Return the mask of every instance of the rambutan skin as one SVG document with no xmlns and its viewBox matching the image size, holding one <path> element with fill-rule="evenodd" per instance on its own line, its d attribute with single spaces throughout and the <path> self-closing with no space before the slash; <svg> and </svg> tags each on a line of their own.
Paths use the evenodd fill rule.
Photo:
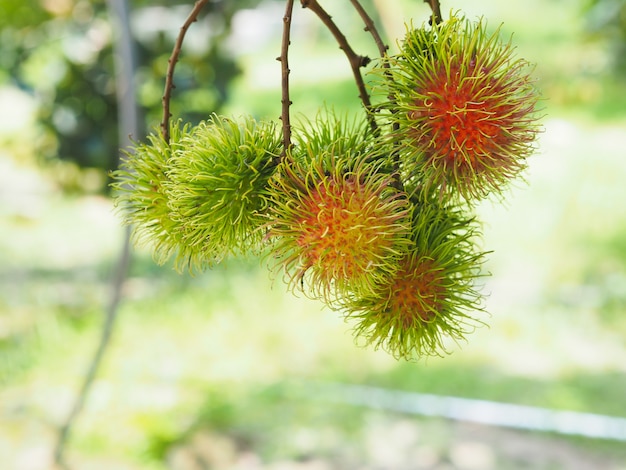
<svg viewBox="0 0 626 470">
<path fill-rule="evenodd" d="M 275 122 L 258 122 L 248 115 L 235 119 L 214 115 L 209 120 L 201 122 L 193 131 L 183 139 L 184 151 L 175 153 L 169 163 L 168 202 L 174 220 L 180 227 L 181 242 L 193 249 L 194 257 L 189 261 L 201 268 L 219 262 L 228 254 L 259 250 L 263 236 L 260 228 L 265 221 L 264 214 L 268 204 L 266 196 L 267 184 L 276 167 L 276 160 L 282 149 L 282 143 Z"/>
<path fill-rule="evenodd" d="M 478 247 L 476 239 L 478 234 L 475 222 L 456 210 L 448 209 L 438 205 L 424 203 L 414 207 L 412 211 L 413 228 L 411 236 L 412 245 L 405 256 L 398 260 L 398 268 L 394 274 L 388 276 L 369 293 L 349 296 L 343 299 L 343 309 L 349 321 L 357 321 L 354 329 L 356 338 L 376 348 L 382 348 L 397 358 L 412 359 L 424 356 L 439 355 L 446 352 L 445 337 L 457 342 L 482 322 L 475 316 L 483 311 L 482 298 L 476 287 L 477 280 L 483 276 L 481 269 L 485 254 Z"/>
<path fill-rule="evenodd" d="M 170 125 L 170 141 L 166 142 L 160 132 L 150 134 L 145 142 L 137 142 L 128 150 L 118 170 L 112 172 L 112 186 L 115 205 L 122 218 L 123 223 L 132 227 L 133 242 L 137 245 L 151 245 L 156 263 L 163 264 L 174 254 L 185 258 L 191 255 L 189 249 L 181 240 L 179 235 L 181 227 L 172 217 L 167 188 L 169 179 L 168 168 L 172 155 L 181 150 L 181 139 L 190 132 L 190 125 L 182 126 L 180 121 L 172 121 Z"/>
<path fill-rule="evenodd" d="M 304 116 L 299 116 L 293 126 L 292 141 L 296 150 L 292 156 L 298 159 L 298 152 L 303 159 L 311 159 L 306 155 L 320 155 L 325 154 L 339 156 L 347 154 L 360 155 L 371 152 L 374 140 L 368 120 L 346 114 L 339 114 L 334 109 L 323 107 L 312 120 Z M 306 152 L 301 151 L 306 148 Z"/>
<path fill-rule="evenodd" d="M 348 154 L 336 158 L 332 153 L 312 154 L 305 148 L 303 156 L 286 158 L 271 181 L 272 191 L 272 204 L 268 226 L 268 237 L 272 242 L 272 253 L 275 265 L 284 271 L 289 285 L 313 298 L 320 298 L 331 304 L 346 291 L 368 290 L 384 275 L 396 269 L 395 260 L 402 255 L 408 232 L 407 217 L 407 201 L 403 194 L 393 187 L 389 175 L 377 172 L 375 164 L 365 163 L 365 156 Z"/>
<path fill-rule="evenodd" d="M 490 36 L 483 21 L 475 23 L 453 16 L 448 20 L 440 24 L 408 31 L 399 54 L 389 58 L 381 75 L 384 91 L 389 98 L 381 107 L 390 110 L 389 119 L 396 130 L 392 137 L 398 143 L 405 172 L 419 179 L 423 188 L 436 190 L 447 196 L 460 196 L 467 201 L 479 200 L 492 193 L 500 194 L 511 179 L 519 175 L 527 166 L 526 160 L 535 150 L 534 143 L 539 131 L 537 108 L 539 95 L 532 82 L 529 65 L 525 60 L 514 58 L 514 50 L 510 44 L 500 42 L 498 30 Z"/>
<path fill-rule="evenodd" d="M 174 267 L 179 271 L 197 271 L 218 262 L 230 253 L 238 253 L 259 248 L 263 238 L 261 227 L 265 222 L 264 212 L 267 208 L 266 190 L 268 181 L 276 167 L 276 160 L 283 147 L 275 123 L 259 123 L 247 116 L 237 120 L 215 115 L 195 127 L 187 126 L 180 128 L 179 123 L 171 124 L 170 142 L 165 142 L 162 135 L 150 135 L 146 143 L 137 144 L 119 170 L 113 173 L 117 204 L 126 222 L 133 226 L 136 242 L 151 243 L 156 261 L 162 264 L 174 256 Z"/>
</svg>

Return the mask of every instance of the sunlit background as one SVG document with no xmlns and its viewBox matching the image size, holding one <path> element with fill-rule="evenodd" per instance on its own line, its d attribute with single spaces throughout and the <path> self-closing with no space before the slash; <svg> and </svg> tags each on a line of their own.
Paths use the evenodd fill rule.
<svg viewBox="0 0 626 470">
<path fill-rule="evenodd" d="M 626 469 L 626 47 L 626 0 L 445 1 L 442 11 L 459 10 L 471 18 L 483 16 L 516 46 L 517 54 L 536 64 L 534 74 L 544 99 L 544 130 L 523 182 L 510 191 L 504 204 L 489 202 L 480 206 L 490 276 L 485 282 L 489 324 L 452 348 L 449 356 L 408 363 L 354 343 L 350 323 L 315 302 L 291 295 L 280 280 L 272 280 L 259 259 L 233 259 L 197 277 L 176 274 L 170 266 L 157 267 L 146 248 L 135 249 L 112 338 L 99 372 L 65 447 L 66 468 L 77 470 L 307 469 L 445 469 L 492 470 L 525 469 Z M 125 235 L 109 197 L 107 173 L 116 166 L 118 143 L 112 41 L 117 33 L 101 0 L 1 0 L 0 21 L 0 470 L 53 469 L 54 449 L 98 343 L 111 293 L 111 281 Z M 177 73 L 172 113 L 194 122 L 214 112 L 276 118 L 280 115 L 280 42 L 284 1 L 210 1 L 206 14 L 190 30 Z M 294 114 L 313 115 L 323 103 L 355 114 L 361 109 L 349 65 L 329 33 L 311 12 L 296 5 L 290 58 Z M 175 1 L 131 1 L 131 25 L 138 46 L 137 98 L 146 120 L 142 134 L 159 122 L 164 76 L 173 41 L 192 5 Z M 418 0 L 364 0 L 393 51 L 407 24 L 428 21 L 429 6 Z M 375 57 L 377 49 L 348 1 L 323 1 L 358 53 Z"/>
</svg>

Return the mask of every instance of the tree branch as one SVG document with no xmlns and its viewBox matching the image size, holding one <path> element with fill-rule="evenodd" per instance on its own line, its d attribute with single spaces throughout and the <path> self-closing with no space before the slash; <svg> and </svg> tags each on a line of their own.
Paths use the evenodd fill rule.
<svg viewBox="0 0 626 470">
<path fill-rule="evenodd" d="M 429 4 L 433 13 L 432 16 L 431 20 L 431 24 L 438 24 L 442 22 L 442 17 L 441 12 L 440 1 L 438 0 L 424 0 L 424 2 Z"/>
<path fill-rule="evenodd" d="M 316 14 L 334 36 L 338 43 L 341 50 L 343 50 L 349 61 L 359 93 L 360 98 L 368 113 L 369 122 L 372 130 L 376 131 L 377 125 L 371 114 L 371 102 L 364 83 L 363 78 L 360 72 L 360 68 L 366 66 L 371 60 L 367 57 L 356 54 L 349 44 L 345 36 L 334 22 L 331 17 L 318 2 L 317 0 L 301 0 L 301 4 L 303 8 L 307 8 Z"/>
<path fill-rule="evenodd" d="M 170 104 L 172 89 L 176 87 L 173 82 L 173 78 L 175 67 L 179 57 L 186 32 L 193 23 L 196 22 L 200 11 L 209 0 L 197 0 L 191 12 L 181 28 L 170 57 L 168 63 L 164 93 L 162 99 L 163 114 L 162 118 L 161 127 L 162 134 L 165 141 L 169 143 L 169 120 L 171 116 L 170 109 Z"/>
<path fill-rule="evenodd" d="M 365 24 L 364 30 L 371 34 L 378 48 L 381 57 L 383 57 L 387 54 L 388 47 L 383 41 L 373 20 L 367 13 L 363 7 L 358 0 L 350 0 Z"/>
<path fill-rule="evenodd" d="M 281 90 L 282 96 L 281 101 L 282 107 L 281 118 L 283 130 L 283 150 L 281 157 L 285 155 L 289 150 L 291 146 L 290 106 L 293 102 L 290 100 L 289 83 L 289 76 L 290 72 L 288 60 L 288 52 L 290 44 L 290 30 L 294 4 L 294 0 L 287 0 L 286 10 L 283 19 L 283 33 L 282 38 L 281 53 L 277 60 L 281 62 Z"/>
</svg>

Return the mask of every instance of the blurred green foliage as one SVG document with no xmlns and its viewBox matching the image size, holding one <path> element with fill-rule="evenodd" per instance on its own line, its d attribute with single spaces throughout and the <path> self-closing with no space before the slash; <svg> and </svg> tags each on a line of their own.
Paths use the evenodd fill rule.
<svg viewBox="0 0 626 470">
<path fill-rule="evenodd" d="M 112 28 L 105 1 L 72 1 L 4 0 L 0 17 L 0 84 L 15 86 L 35 97 L 38 102 L 39 135 L 36 152 L 44 163 L 58 159 L 73 162 L 82 168 L 95 168 L 106 171 L 116 168 L 118 155 L 117 114 L 114 61 L 112 43 L 116 33 Z M 255 6 L 260 0 L 221 0 L 207 3 L 196 27 L 209 32 L 192 48 L 185 48 L 176 71 L 172 110 L 177 116 L 193 122 L 207 117 L 211 112 L 218 111 L 228 98 L 228 85 L 241 71 L 225 45 L 234 13 L 239 9 Z M 191 7 L 190 2 L 132 0 L 129 5 L 131 12 L 131 26 L 136 37 L 138 100 L 145 116 L 146 128 L 160 121 L 163 86 L 168 61 L 176 35 Z"/>
</svg>

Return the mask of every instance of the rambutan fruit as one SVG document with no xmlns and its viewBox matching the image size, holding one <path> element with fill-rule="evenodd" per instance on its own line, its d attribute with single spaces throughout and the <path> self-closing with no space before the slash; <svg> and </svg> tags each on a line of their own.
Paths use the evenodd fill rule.
<svg viewBox="0 0 626 470">
<path fill-rule="evenodd" d="M 294 124 L 292 130 L 292 139 L 295 150 L 292 154 L 293 159 L 301 155 L 305 160 L 310 155 L 343 155 L 347 153 L 354 155 L 360 155 L 371 151 L 374 140 L 372 135 L 372 131 L 366 119 L 344 115 L 339 115 L 332 109 L 323 107 L 312 120 L 302 115 Z"/>
<path fill-rule="evenodd" d="M 527 166 L 527 158 L 532 154 L 539 129 L 537 111 L 539 96 L 532 82 L 529 63 L 515 57 L 512 44 L 500 42 L 499 30 L 489 35 L 484 21 L 472 22 L 454 15 L 442 23 L 407 31 L 399 54 L 389 58 L 380 71 L 385 102 L 380 106 L 388 111 L 405 176 L 430 193 L 432 188 L 444 196 L 460 196 L 467 201 L 475 201 L 492 193 L 501 194 L 507 183 Z"/>
<path fill-rule="evenodd" d="M 273 242 L 271 252 L 277 266 L 285 271 L 288 284 L 314 298 L 320 298 L 331 305 L 343 292 L 369 290 L 385 276 L 393 273 L 407 241 L 407 198 L 392 185 L 392 179 L 388 174 L 378 172 L 375 164 L 365 162 L 365 156 L 346 153 L 339 157 L 325 150 L 319 154 L 310 151 L 319 147 L 314 145 L 299 149 L 305 153 L 294 157 L 288 155 L 280 165 L 275 177 L 271 181 L 272 203 L 268 225 L 268 238 Z"/>
<path fill-rule="evenodd" d="M 277 158 L 282 150 L 282 142 L 275 122 L 256 122 L 252 117 L 246 116 L 238 120 L 214 115 L 207 121 L 202 122 L 182 140 L 183 150 L 174 154 L 169 163 L 168 202 L 174 222 L 180 227 L 181 242 L 193 253 L 187 263 L 201 268 L 219 261 L 228 254 L 258 249 L 263 237 L 260 227 L 265 223 L 264 213 L 267 208 L 266 190 L 268 181 L 276 167 Z"/>
<path fill-rule="evenodd" d="M 133 241 L 138 245 L 152 245 L 155 260 L 162 265 L 175 253 L 183 257 L 189 256 L 189 251 L 179 236 L 180 227 L 172 216 L 167 189 L 168 177 L 168 166 L 173 154 L 181 151 L 181 139 L 190 132 L 190 125 L 181 126 L 180 120 L 170 123 L 170 142 L 165 141 L 160 131 L 149 135 L 146 142 L 137 142 L 128 150 L 119 168 L 112 173 L 113 181 L 111 185 L 113 189 L 115 205 L 121 215 L 123 223 L 132 226 Z"/>
<path fill-rule="evenodd" d="M 398 268 L 368 293 L 346 296 L 343 300 L 343 308 L 347 318 L 356 321 L 355 336 L 376 348 L 383 348 L 395 357 L 408 359 L 431 355 L 440 355 L 448 350 L 445 344 L 446 337 L 456 341 L 462 339 L 480 323 L 473 315 L 483 310 L 482 297 L 476 287 L 476 280 L 483 275 L 480 270 L 484 255 L 477 247 L 475 222 L 458 211 L 427 202 L 414 207 L 412 211 L 413 226 L 411 236 L 412 245 L 405 256 L 398 260 Z"/>
</svg>

